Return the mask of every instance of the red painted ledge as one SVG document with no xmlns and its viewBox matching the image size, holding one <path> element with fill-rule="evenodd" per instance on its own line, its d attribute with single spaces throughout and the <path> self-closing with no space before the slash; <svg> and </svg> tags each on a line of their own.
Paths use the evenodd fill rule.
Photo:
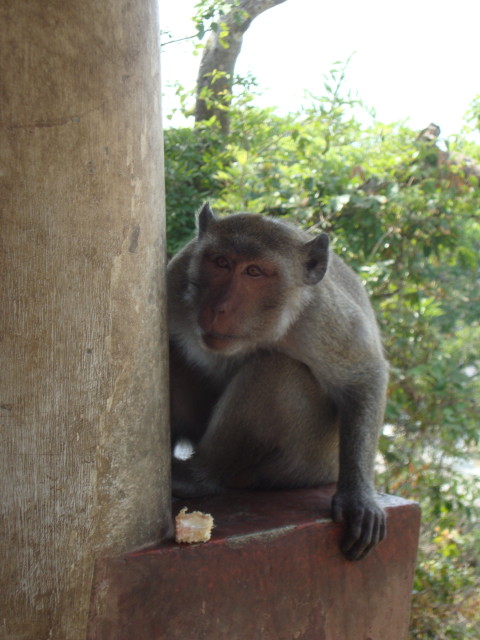
<svg viewBox="0 0 480 640">
<path fill-rule="evenodd" d="M 187 546 L 167 542 L 157 548 L 98 560 L 96 565 L 88 640 L 403 640 L 407 639 L 411 594 L 420 522 L 420 509 L 416 503 L 389 496 L 381 498 L 388 513 L 388 537 L 364 560 L 352 563 L 346 560 L 338 549 L 343 527 L 330 520 L 330 503 L 335 487 L 329 486 L 316 489 L 275 492 L 237 492 L 227 495 L 174 503 L 175 514 L 184 506 L 213 514 L 215 521 L 211 542 Z"/>
</svg>

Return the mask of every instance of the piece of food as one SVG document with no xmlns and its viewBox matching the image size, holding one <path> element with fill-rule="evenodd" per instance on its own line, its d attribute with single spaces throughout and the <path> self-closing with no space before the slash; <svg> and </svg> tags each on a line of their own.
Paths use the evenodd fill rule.
<svg viewBox="0 0 480 640">
<path fill-rule="evenodd" d="M 196 511 L 188 514 L 185 506 L 175 518 L 176 532 L 176 543 L 189 543 L 206 542 L 210 539 L 214 521 L 212 515 Z"/>
</svg>

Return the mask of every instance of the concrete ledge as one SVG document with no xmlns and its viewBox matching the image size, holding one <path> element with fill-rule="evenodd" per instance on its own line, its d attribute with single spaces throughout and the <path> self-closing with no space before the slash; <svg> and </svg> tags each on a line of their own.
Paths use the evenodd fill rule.
<svg viewBox="0 0 480 640">
<path fill-rule="evenodd" d="M 210 543 L 193 545 L 164 544 L 157 548 L 97 561 L 88 640 L 406 640 L 408 631 L 410 600 L 420 521 L 418 504 L 389 496 L 382 497 L 388 512 L 388 536 L 367 559 L 354 563 L 348 562 L 338 549 L 343 528 L 328 518 L 334 486 L 316 489 L 282 492 L 237 492 L 224 496 L 178 502 L 174 506 L 175 515 L 183 506 L 211 513 L 215 520 L 215 528 Z"/>
</svg>

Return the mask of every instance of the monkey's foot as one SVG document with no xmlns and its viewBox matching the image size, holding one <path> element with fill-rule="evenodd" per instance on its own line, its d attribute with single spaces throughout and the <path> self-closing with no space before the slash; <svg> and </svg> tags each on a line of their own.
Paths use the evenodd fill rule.
<svg viewBox="0 0 480 640">
<path fill-rule="evenodd" d="M 172 462 L 172 493 L 174 497 L 183 498 L 192 498 L 218 494 L 223 492 L 222 487 L 216 482 L 212 480 L 198 470 L 191 459 L 185 460 L 174 459 Z"/>
</svg>

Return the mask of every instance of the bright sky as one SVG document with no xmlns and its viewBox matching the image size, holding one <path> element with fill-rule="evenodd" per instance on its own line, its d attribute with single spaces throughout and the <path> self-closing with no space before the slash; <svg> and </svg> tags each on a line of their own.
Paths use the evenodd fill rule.
<svg viewBox="0 0 480 640">
<path fill-rule="evenodd" d="M 480 5 L 477 0 L 458 0 L 451 2 L 440 0 L 403 0 L 399 2 L 384 0 L 287 0 L 282 4 L 269 10 L 255 19 L 246 34 L 235 72 L 243 75 L 250 72 L 257 78 L 262 93 L 261 104 L 275 106 L 282 112 L 297 109 L 304 101 L 304 89 L 322 96 L 323 76 L 337 59 L 344 61 L 355 51 L 347 72 L 346 87 L 352 89 L 369 106 L 375 108 L 379 121 L 388 122 L 408 119 L 407 125 L 420 130 L 433 121 L 442 128 L 442 138 L 460 131 L 465 113 L 474 97 L 480 93 L 480 35 Z M 200 58 L 193 55 L 193 44 L 188 42 L 165 46 L 162 53 L 162 72 L 165 95 L 164 111 L 167 115 L 176 104 L 168 85 L 178 80 L 186 89 L 194 86 Z M 195 33 L 191 17 L 197 0 L 160 0 L 160 27 L 179 38 Z"/>
</svg>

